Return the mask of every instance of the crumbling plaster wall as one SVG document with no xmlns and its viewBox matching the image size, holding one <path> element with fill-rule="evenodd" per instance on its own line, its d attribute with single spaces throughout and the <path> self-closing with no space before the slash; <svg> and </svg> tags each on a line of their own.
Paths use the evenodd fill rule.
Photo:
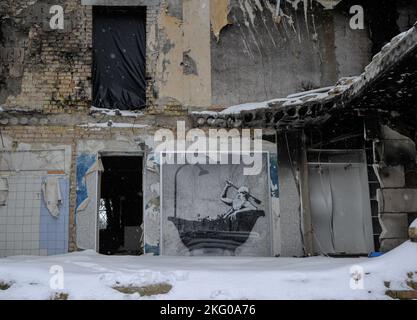
<svg viewBox="0 0 417 320">
<path fill-rule="evenodd" d="M 154 63 L 156 53 L 150 49 L 153 42 L 152 38 L 155 34 L 154 29 L 160 6 L 160 0 L 126 1 L 106 1 L 82 0 L 56 1 L 49 0 L 15 1 L 7 0 L 0 3 L 0 106 L 7 110 L 36 110 L 47 114 L 80 111 L 84 112 L 91 107 L 92 27 L 92 5 L 147 5 L 147 40 L 148 44 L 147 61 L 147 99 L 152 105 L 153 91 Z M 53 15 L 49 11 L 52 5 L 61 5 L 64 10 L 64 30 L 52 30 L 50 26 L 50 20 Z"/>
<path fill-rule="evenodd" d="M 1 62 L 0 103 L 4 108 L 33 109 L 48 111 L 55 109 L 78 108 L 89 106 L 90 97 L 91 57 L 91 12 L 90 8 L 80 6 L 79 0 L 62 1 L 35 0 L 31 1 L 8 1 L 3 1 L 0 8 L 1 24 L 0 42 L 1 48 Z M 49 23 L 52 16 L 48 11 L 52 5 L 60 5 L 64 8 L 65 18 L 63 30 L 51 30 Z"/>
<path fill-rule="evenodd" d="M 272 99 L 299 91 L 333 84 L 339 77 L 359 74 L 370 59 L 371 46 L 368 30 L 350 30 L 349 25 L 350 16 L 343 9 L 323 10 L 323 1 L 310 0 L 298 1 L 282 0 L 278 11 L 276 0 L 189 0 L 185 1 L 173 0 L 104 1 L 90 0 L 52 1 L 48 0 L 18 1 L 2 1 L 0 8 L 1 22 L 0 105 L 6 108 L 37 109 L 47 113 L 79 109 L 84 110 L 90 106 L 91 94 L 92 5 L 147 5 L 147 101 L 149 110 L 175 114 L 170 107 L 223 107 L 235 104 Z M 49 24 L 50 15 L 49 8 L 53 3 L 64 6 L 65 30 L 51 30 Z M 412 7 L 403 5 L 399 10 L 398 24 L 404 27 L 412 18 Z"/>
<path fill-rule="evenodd" d="M 69 228 L 68 232 L 69 242 L 68 247 L 70 251 L 76 251 L 79 247 L 94 249 L 95 241 L 94 229 L 89 229 L 97 217 L 96 212 L 92 212 L 90 206 L 78 222 L 77 215 L 77 194 L 80 186 L 77 182 L 77 169 L 81 155 L 86 154 L 96 159 L 99 152 L 109 151 L 122 152 L 141 151 L 145 150 L 151 153 L 152 149 L 145 147 L 153 144 L 153 133 L 146 128 L 111 128 L 107 127 L 89 128 L 77 126 L 65 126 L 55 125 L 33 126 L 10 125 L 1 128 L 4 145 L 3 150 L 46 150 L 61 148 L 66 149 L 65 161 L 54 159 L 56 163 L 66 167 L 62 168 L 69 177 Z M 145 195 L 153 197 L 150 189 L 154 180 L 159 182 L 159 176 L 153 179 L 151 173 L 145 173 L 149 182 L 145 187 Z M 18 161 L 12 165 L 18 170 L 22 162 Z M 82 230 L 88 232 L 77 239 Z M 150 200 L 145 200 L 148 207 Z M 90 201 L 89 205 L 92 205 L 94 201 Z M 96 192 L 95 185 L 92 191 Z"/>
<path fill-rule="evenodd" d="M 192 1 L 183 1 L 167 0 L 162 3 L 163 8 L 158 16 L 157 23 L 152 30 L 156 35 L 150 43 L 150 50 L 157 53 L 154 86 L 155 104 L 159 106 L 169 104 L 202 107 L 211 106 L 211 76 L 210 53 L 210 0 Z"/>
<path fill-rule="evenodd" d="M 291 132 L 289 133 L 279 133 L 277 136 L 277 146 L 279 151 L 278 156 L 278 167 L 280 202 L 280 220 L 281 252 L 281 256 L 288 257 L 300 257 L 306 255 L 305 242 L 302 225 L 303 221 L 302 216 L 302 212 L 300 188 L 300 151 L 301 149 L 299 132 Z"/>
<path fill-rule="evenodd" d="M 0 7 L 1 23 L 0 43 L 1 47 L 0 105 L 6 109 L 40 110 L 44 113 L 70 111 L 74 109 L 83 110 L 91 106 L 92 22 L 92 5 L 147 5 L 147 100 L 149 106 L 167 106 L 190 105 L 204 107 L 211 105 L 210 36 L 210 1 L 179 1 L 175 0 L 113 1 L 77 0 L 63 1 L 35 0 L 29 1 L 3 1 Z M 64 30 L 52 30 L 48 24 L 52 15 L 48 12 L 52 5 L 61 5 L 64 9 Z"/>
<path fill-rule="evenodd" d="M 369 62 L 371 46 L 367 30 L 349 30 L 349 17 L 336 10 L 323 11 L 323 7 L 314 1 L 296 2 L 282 1 L 282 11 L 277 15 L 276 0 L 260 0 L 254 1 L 244 0 L 184 1 L 166 0 L 161 3 L 161 11 L 151 32 L 150 50 L 155 53 L 153 89 L 154 105 L 161 106 L 171 104 L 192 107 L 223 107 L 246 102 L 262 101 L 309 89 L 333 84 L 342 76 L 349 76 L 361 73 L 365 65 Z M 309 9 L 304 12 L 302 3 L 306 3 Z"/>
</svg>

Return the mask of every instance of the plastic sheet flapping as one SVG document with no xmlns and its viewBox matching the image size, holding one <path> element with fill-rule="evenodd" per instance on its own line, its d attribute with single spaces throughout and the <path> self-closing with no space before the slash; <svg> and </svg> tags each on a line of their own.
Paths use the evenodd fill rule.
<svg viewBox="0 0 417 320">
<path fill-rule="evenodd" d="M 146 66 L 145 62 L 146 56 L 146 14 L 143 7 L 94 7 L 93 24 L 93 106 L 100 108 L 127 110 L 137 110 L 145 107 L 146 78 L 145 74 Z"/>
</svg>

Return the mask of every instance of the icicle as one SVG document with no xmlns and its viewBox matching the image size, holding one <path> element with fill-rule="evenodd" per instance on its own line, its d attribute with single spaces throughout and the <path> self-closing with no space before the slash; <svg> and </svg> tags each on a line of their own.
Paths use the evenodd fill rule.
<svg viewBox="0 0 417 320">
<path fill-rule="evenodd" d="M 276 23 L 280 23 L 282 18 L 281 13 L 281 0 L 277 0 L 276 11 L 275 10 L 274 20 Z"/>
<path fill-rule="evenodd" d="M 304 12 L 306 25 L 308 35 L 309 33 L 308 16 L 308 6 L 309 0 L 303 0 Z"/>
<path fill-rule="evenodd" d="M 298 9 L 298 4 L 302 1 L 303 1 L 304 13 L 306 25 L 307 32 L 309 33 L 308 16 L 308 12 L 309 0 L 285 0 L 290 3 L 291 3 L 295 11 L 296 10 Z M 280 1 L 277 2 L 280 3 Z"/>
<path fill-rule="evenodd" d="M 280 16 L 281 6 L 281 0 L 277 0 L 276 11 L 275 16 L 276 14 L 276 17 Z"/>
</svg>

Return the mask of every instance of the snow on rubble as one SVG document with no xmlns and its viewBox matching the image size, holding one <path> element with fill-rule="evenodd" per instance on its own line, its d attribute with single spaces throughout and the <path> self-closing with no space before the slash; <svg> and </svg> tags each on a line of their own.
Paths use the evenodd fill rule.
<svg viewBox="0 0 417 320">
<path fill-rule="evenodd" d="M 114 122 L 110 120 L 110 121 L 99 123 L 89 123 L 87 124 L 79 125 L 79 127 L 96 128 L 106 128 L 110 127 L 117 128 L 145 128 L 149 126 L 144 124 L 126 123 L 120 123 Z"/>
<path fill-rule="evenodd" d="M 249 103 L 232 106 L 220 112 L 221 115 L 235 114 L 246 111 L 269 108 L 272 104 L 279 104 L 285 107 L 286 106 L 299 105 L 308 102 L 317 101 L 322 100 L 328 97 L 335 91 L 347 90 L 348 86 L 340 84 L 343 82 L 341 82 L 334 86 L 328 87 L 301 92 L 287 96 L 286 98 L 282 98 L 261 102 Z M 353 82 L 356 78 L 352 77 L 353 78 L 344 78 L 338 81 L 349 81 Z"/>
<path fill-rule="evenodd" d="M 0 259 L 0 299 L 50 299 L 55 295 L 64 294 L 69 299 L 297 299 L 391 299 L 385 295 L 387 281 L 391 290 L 406 290 L 406 282 L 412 277 L 417 278 L 417 243 L 407 242 L 396 249 L 378 258 L 331 258 L 323 257 L 301 258 L 208 257 L 103 256 L 91 251 L 78 252 L 59 256 L 41 257 L 18 256 Z M 117 287 L 133 288 L 167 283 L 169 293 L 143 296 L 138 293 L 122 292 L 113 289 Z M 49 271 L 62 268 L 64 274 L 63 289 L 51 289 L 50 282 L 53 276 Z"/>
<path fill-rule="evenodd" d="M 109 116 L 113 116 L 130 117 L 136 118 L 144 114 L 141 112 L 125 110 L 112 109 L 98 108 L 94 106 L 90 108 L 90 113 L 93 114 L 101 114 Z"/>
<path fill-rule="evenodd" d="M 274 123 L 282 122 L 284 126 L 310 116 L 310 112 L 304 112 L 302 116 L 292 114 L 295 109 L 313 105 L 324 105 L 328 103 L 334 104 L 332 109 L 337 110 L 336 106 L 345 108 L 348 102 L 359 96 L 362 93 L 403 59 L 413 52 L 417 46 L 417 22 L 412 28 L 392 38 L 390 42 L 384 46 L 380 52 L 373 57 L 371 62 L 366 66 L 364 72 L 357 76 L 341 78 L 334 86 L 305 91 L 290 95 L 284 98 L 280 98 L 262 102 L 256 102 L 246 103 L 228 107 L 219 112 L 213 111 L 192 111 L 191 114 L 198 125 L 202 126 L 206 124 L 210 126 L 225 126 L 224 120 L 228 120 L 227 125 L 233 127 L 240 127 L 242 124 L 241 118 L 247 113 L 257 114 L 261 119 L 268 111 L 284 111 L 291 110 L 291 114 L 285 114 Z M 251 117 L 252 120 L 256 122 L 258 117 Z M 320 117 L 315 116 L 319 120 Z"/>
</svg>

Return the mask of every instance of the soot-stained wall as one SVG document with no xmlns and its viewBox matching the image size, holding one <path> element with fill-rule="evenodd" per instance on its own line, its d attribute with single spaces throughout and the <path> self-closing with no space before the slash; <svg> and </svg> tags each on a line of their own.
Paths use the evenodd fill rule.
<svg viewBox="0 0 417 320">
<path fill-rule="evenodd" d="M 304 1 L 308 6 L 305 12 L 301 1 L 294 5 L 287 1 L 281 1 L 281 13 L 277 15 L 276 0 L 247 1 L 243 0 L 229 0 L 228 25 L 222 28 L 218 37 L 212 31 L 211 50 L 212 80 L 212 105 L 227 106 L 242 103 L 267 100 L 285 96 L 292 93 L 334 84 L 340 77 L 360 74 L 370 60 L 371 44 L 367 30 L 353 30 L 349 28 L 350 16 L 338 9 L 324 10 L 322 5 L 314 1 Z"/>
</svg>

